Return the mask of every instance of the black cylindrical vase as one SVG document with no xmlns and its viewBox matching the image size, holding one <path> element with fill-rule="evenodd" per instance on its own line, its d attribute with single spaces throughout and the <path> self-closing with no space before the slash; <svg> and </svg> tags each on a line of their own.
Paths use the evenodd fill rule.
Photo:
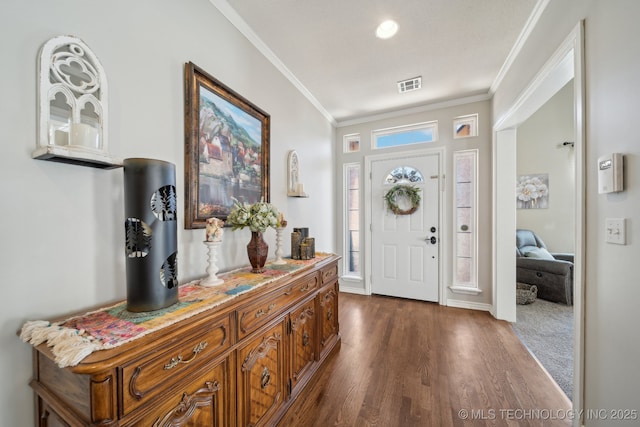
<svg viewBox="0 0 640 427">
<path fill-rule="evenodd" d="M 131 158 L 123 160 L 124 179 L 127 299 L 127 310 L 133 312 L 153 311 L 170 306 L 178 301 L 177 254 L 177 210 L 175 180 L 175 165 L 161 160 L 138 158 Z"/>
</svg>

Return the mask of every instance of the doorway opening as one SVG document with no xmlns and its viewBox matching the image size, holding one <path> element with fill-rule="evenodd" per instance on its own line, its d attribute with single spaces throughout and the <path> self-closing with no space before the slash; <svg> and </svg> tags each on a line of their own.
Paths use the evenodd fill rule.
<svg viewBox="0 0 640 427">
<path fill-rule="evenodd" d="M 514 188 L 517 176 L 517 129 L 555 94 L 572 80 L 573 91 L 574 137 L 572 141 L 575 159 L 574 240 L 573 244 L 575 251 L 573 274 L 573 316 L 574 320 L 573 343 L 573 409 L 579 411 L 583 408 L 582 398 L 583 394 L 582 373 L 584 362 L 583 278 L 584 264 L 584 170 L 585 146 L 584 142 L 583 23 L 581 22 L 558 49 L 504 117 L 500 118 L 494 125 L 494 218 L 493 273 L 494 277 L 493 312 L 495 317 L 512 322 L 516 322 L 516 264 L 514 254 L 514 238 L 517 227 Z"/>
<path fill-rule="evenodd" d="M 570 399 L 573 393 L 573 268 L 575 249 L 575 155 L 573 141 L 575 127 L 573 109 L 573 78 L 517 128 L 516 159 L 516 221 L 517 233 L 516 279 L 518 288 L 516 318 L 513 328 L 520 339 Z M 525 295 L 531 296 L 526 301 L 521 297 Z"/>
</svg>

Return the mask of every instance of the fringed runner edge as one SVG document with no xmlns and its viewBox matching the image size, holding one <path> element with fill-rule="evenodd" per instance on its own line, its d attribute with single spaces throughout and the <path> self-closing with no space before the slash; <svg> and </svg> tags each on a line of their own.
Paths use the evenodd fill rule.
<svg viewBox="0 0 640 427">
<path fill-rule="evenodd" d="M 69 328 L 61 327 L 59 323 L 52 323 L 45 321 L 30 321 L 25 323 L 20 333 L 20 337 L 23 341 L 36 346 L 46 342 L 47 346 L 51 347 L 54 355 L 56 364 L 61 367 L 74 366 L 94 351 L 101 349 L 101 345 L 97 343 L 89 336 L 83 336 L 84 331 Z"/>
<path fill-rule="evenodd" d="M 129 338 L 124 339 L 116 344 L 110 343 L 103 343 L 82 329 L 69 328 L 62 325 L 73 320 L 92 314 L 106 311 L 123 304 L 120 302 L 114 305 L 89 312 L 79 316 L 74 316 L 59 322 L 51 322 L 39 320 L 25 322 L 20 333 L 20 338 L 34 347 L 46 342 L 52 350 L 56 364 L 62 368 L 79 364 L 83 359 L 95 351 L 110 349 L 134 340 L 162 328 L 155 327 Z M 244 288 L 240 292 L 228 295 L 226 300 L 203 305 L 185 315 L 172 319 L 171 324 L 216 306 L 247 292 L 255 287 L 262 286 L 280 278 L 281 276 L 276 277 L 268 277 L 261 283 Z M 313 259 L 305 262 L 294 261 L 299 267 L 284 274 L 289 274 L 314 263 Z M 243 267 L 224 274 L 229 275 L 239 273 L 247 268 Z M 317 262 L 331 254 L 317 253 Z M 197 285 L 200 279 L 185 284 L 180 286 Z"/>
</svg>

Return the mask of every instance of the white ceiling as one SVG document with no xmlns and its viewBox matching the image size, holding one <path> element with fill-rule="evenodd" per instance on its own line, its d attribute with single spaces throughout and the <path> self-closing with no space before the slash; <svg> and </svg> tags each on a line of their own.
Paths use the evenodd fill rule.
<svg viewBox="0 0 640 427">
<path fill-rule="evenodd" d="M 328 118 L 337 124 L 356 121 L 361 118 L 450 100 L 489 94 L 525 34 L 524 30 L 539 7 L 537 0 L 209 0 L 223 13 L 301 89 Z M 375 38 L 375 29 L 380 22 L 390 18 L 398 22 L 399 30 L 396 36 L 388 40 Z M 398 94 L 397 81 L 422 76 L 422 89 Z"/>
</svg>

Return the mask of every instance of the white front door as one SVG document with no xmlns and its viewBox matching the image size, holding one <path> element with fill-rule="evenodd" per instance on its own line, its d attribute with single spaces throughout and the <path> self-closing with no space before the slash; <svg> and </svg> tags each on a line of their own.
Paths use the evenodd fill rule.
<svg viewBox="0 0 640 427">
<path fill-rule="evenodd" d="M 371 161 L 371 293 L 435 302 L 439 301 L 440 207 L 440 152 L 418 155 L 404 154 Z M 387 208 L 384 196 L 393 186 L 400 183 L 404 183 L 420 189 L 421 200 L 418 208 L 414 213 L 406 215 L 396 215 Z"/>
</svg>

